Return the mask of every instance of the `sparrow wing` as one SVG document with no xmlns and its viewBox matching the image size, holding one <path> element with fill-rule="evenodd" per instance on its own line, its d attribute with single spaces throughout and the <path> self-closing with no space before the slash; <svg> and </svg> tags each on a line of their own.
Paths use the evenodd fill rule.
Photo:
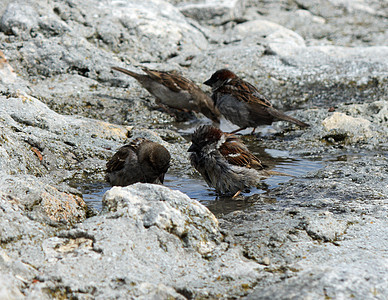
<svg viewBox="0 0 388 300">
<path fill-rule="evenodd" d="M 272 104 L 262 95 L 259 92 L 254 86 L 247 82 L 239 78 L 235 78 L 224 84 L 216 91 L 225 94 L 230 94 L 240 101 L 245 102 L 253 106 L 258 105 L 266 107 L 272 107 Z"/>
<path fill-rule="evenodd" d="M 224 158 L 231 164 L 238 166 L 250 168 L 260 169 L 264 168 L 260 160 L 249 151 L 242 142 L 235 138 L 230 138 L 221 145 L 219 149 Z"/>
<path fill-rule="evenodd" d="M 135 149 L 130 145 L 126 145 L 122 147 L 121 147 L 106 164 L 107 172 L 112 172 L 120 170 L 124 168 L 126 160 L 128 156 L 135 153 Z"/>
<path fill-rule="evenodd" d="M 254 86 L 247 82 L 239 78 L 234 78 L 219 88 L 217 91 L 222 93 L 231 95 L 240 101 L 248 104 L 250 108 L 250 112 L 251 118 L 259 120 L 263 124 L 270 124 L 276 119 L 285 120 L 296 124 L 302 127 L 308 127 L 308 124 L 298 120 L 279 111 L 275 109 L 272 105 Z"/>
<path fill-rule="evenodd" d="M 127 145 L 124 146 L 120 148 L 106 164 L 107 172 L 112 172 L 120 170 L 124 168 L 126 160 L 127 160 L 128 156 L 133 155 L 137 155 L 138 147 L 139 149 L 140 144 L 148 140 L 141 138 L 136 138 Z"/>
<path fill-rule="evenodd" d="M 142 70 L 149 75 L 152 79 L 161 84 L 162 84 L 171 90 L 175 92 L 188 91 L 194 83 L 182 76 L 177 73 L 179 72 L 173 71 L 169 72 L 153 70 L 143 67 Z"/>
</svg>

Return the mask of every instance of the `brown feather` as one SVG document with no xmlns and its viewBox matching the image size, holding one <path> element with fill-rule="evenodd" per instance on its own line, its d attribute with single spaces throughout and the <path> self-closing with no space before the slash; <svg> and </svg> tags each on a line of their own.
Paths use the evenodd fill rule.
<svg viewBox="0 0 388 300">
<path fill-rule="evenodd" d="M 230 94 L 232 95 L 241 101 L 245 102 L 249 104 L 256 104 L 267 107 L 272 107 L 272 104 L 262 95 L 259 92 L 254 86 L 247 82 L 237 77 L 236 77 L 218 89 L 217 92 L 225 94 Z"/>
<path fill-rule="evenodd" d="M 168 71 L 163 71 L 153 70 L 143 67 L 142 66 L 142 70 L 146 73 L 153 79 L 157 82 L 164 85 L 174 92 L 180 92 L 183 90 L 190 90 L 190 86 L 194 84 L 194 83 L 185 78 L 181 76 L 175 71 L 167 72 Z"/>
<path fill-rule="evenodd" d="M 131 145 L 126 145 L 122 147 L 121 147 L 106 164 L 107 172 L 112 172 L 120 170 L 124 167 L 127 156 L 128 158 L 129 152 L 130 150 L 135 151 L 135 149 L 133 149 Z"/>
<path fill-rule="evenodd" d="M 219 150 L 228 162 L 234 165 L 241 166 L 249 168 L 262 169 L 264 168 L 260 160 L 249 151 L 245 146 L 240 139 L 232 135 L 228 137 L 226 141 L 220 146 Z"/>
<path fill-rule="evenodd" d="M 124 168 L 125 162 L 131 150 L 135 153 L 137 150 L 140 144 L 146 140 L 147 139 L 141 138 L 136 138 L 130 142 L 130 144 L 121 147 L 106 164 L 106 171 L 108 172 L 112 172 L 120 170 Z"/>
</svg>

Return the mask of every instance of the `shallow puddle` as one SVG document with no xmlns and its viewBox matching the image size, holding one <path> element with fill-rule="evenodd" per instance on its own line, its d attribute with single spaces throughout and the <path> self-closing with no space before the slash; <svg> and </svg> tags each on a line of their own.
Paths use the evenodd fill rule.
<svg viewBox="0 0 388 300">
<path fill-rule="evenodd" d="M 219 198 L 213 189 L 208 187 L 205 181 L 199 175 L 195 177 L 183 177 L 178 174 L 166 174 L 164 185 L 172 189 L 179 190 L 186 194 L 191 198 L 199 201 L 210 209 L 214 214 L 218 215 L 237 210 L 242 210 L 253 204 L 251 201 L 244 201 L 245 197 L 257 194 L 267 194 L 271 189 L 275 188 L 280 184 L 288 181 L 294 177 L 302 176 L 310 171 L 316 170 L 322 167 L 322 162 L 289 157 L 288 152 L 271 149 L 256 148 L 251 151 L 263 160 L 265 164 L 270 165 L 271 170 L 288 174 L 292 176 L 272 176 L 262 181 L 263 183 L 261 187 L 252 189 L 249 193 L 244 193 L 242 197 L 235 199 L 228 197 Z M 78 188 L 83 195 L 85 202 L 94 209 L 101 210 L 102 206 L 102 198 L 104 194 L 111 187 L 105 183 L 94 183 L 87 185 L 79 185 Z M 272 201 L 269 197 L 267 201 Z"/>
<path fill-rule="evenodd" d="M 266 179 L 262 180 L 262 187 L 251 189 L 250 193 L 245 193 L 240 197 L 233 199 L 230 197 L 218 197 L 214 190 L 208 187 L 205 181 L 199 175 L 195 178 L 184 178 L 172 175 L 166 175 L 165 185 L 173 189 L 179 190 L 186 194 L 191 198 L 197 200 L 209 208 L 216 216 L 228 213 L 237 210 L 242 210 L 252 205 L 252 201 L 246 201 L 250 196 L 258 194 L 263 194 L 267 195 L 270 190 L 276 188 L 280 184 L 288 181 L 295 177 L 302 176 L 310 171 L 316 170 L 322 168 L 322 162 L 318 161 L 312 161 L 304 159 L 296 159 L 288 157 L 288 152 L 269 149 L 262 150 L 267 154 L 267 158 L 272 156 L 271 166 L 271 170 L 291 175 L 289 176 L 272 176 Z M 259 157 L 264 157 L 255 151 L 251 151 Z M 274 201 L 268 195 L 267 201 Z"/>
<path fill-rule="evenodd" d="M 181 176 L 181 174 L 175 174 L 170 172 L 166 174 L 164 185 L 175 190 L 179 190 L 187 195 L 191 198 L 199 201 L 210 209 L 215 215 L 219 215 L 231 212 L 237 210 L 242 210 L 255 203 L 250 200 L 249 196 L 260 194 L 267 194 L 270 190 L 275 188 L 281 184 L 290 180 L 294 177 L 302 176 L 310 171 L 316 170 L 322 168 L 322 161 L 310 160 L 295 157 L 291 157 L 287 151 L 281 151 L 274 149 L 266 149 L 260 146 L 256 138 L 248 136 L 251 130 L 247 129 L 240 133 L 245 135 L 243 140 L 253 154 L 254 154 L 266 165 L 273 171 L 289 174 L 291 176 L 272 176 L 262 181 L 263 183 L 261 187 L 252 189 L 249 193 L 245 193 L 240 197 L 233 199 L 229 197 L 218 197 L 213 189 L 208 187 L 205 181 L 198 175 L 195 177 Z M 102 206 L 102 197 L 107 190 L 111 187 L 105 183 L 94 183 L 87 185 L 77 185 L 83 195 L 85 202 L 97 210 L 101 210 Z M 196 122 L 178 123 L 174 124 L 177 128 L 179 133 L 188 140 L 190 136 L 197 126 L 204 122 L 200 120 Z M 221 130 L 228 132 L 238 128 L 227 121 L 222 120 L 221 125 Z M 256 132 L 260 132 L 261 135 L 271 135 L 273 130 L 271 126 L 259 127 Z M 265 201 L 277 201 L 268 196 Z"/>
</svg>

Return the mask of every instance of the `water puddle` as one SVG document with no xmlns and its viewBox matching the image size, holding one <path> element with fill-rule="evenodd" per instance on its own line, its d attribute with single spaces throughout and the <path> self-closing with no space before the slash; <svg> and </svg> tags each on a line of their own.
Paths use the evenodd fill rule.
<svg viewBox="0 0 388 300">
<path fill-rule="evenodd" d="M 253 189 L 248 193 L 244 193 L 243 197 L 236 199 L 232 199 L 228 197 L 219 198 L 213 189 L 208 187 L 206 183 L 199 175 L 194 177 L 183 177 L 179 174 L 167 173 L 165 179 L 164 185 L 174 190 L 179 190 L 187 195 L 191 198 L 197 200 L 206 206 L 216 215 L 226 214 L 226 213 L 237 210 L 242 210 L 253 204 L 251 201 L 244 201 L 245 197 L 260 194 L 268 194 L 269 191 L 288 181 L 294 177 L 302 176 L 310 171 L 316 170 L 322 167 L 322 162 L 290 157 L 288 151 L 281 151 L 273 149 L 266 149 L 258 147 L 251 147 L 254 154 L 261 158 L 263 162 L 271 167 L 271 170 L 288 174 L 291 176 L 273 176 L 262 181 L 262 187 Z M 102 206 L 102 198 L 104 194 L 111 187 L 106 183 L 100 182 L 98 183 L 79 185 L 77 187 L 83 195 L 85 201 L 88 205 L 97 210 L 101 210 Z M 268 201 L 273 201 L 268 197 Z"/>
<path fill-rule="evenodd" d="M 289 176 L 272 176 L 262 181 L 262 185 L 258 188 L 254 188 L 248 193 L 244 193 L 243 196 L 236 199 L 229 197 L 218 197 L 214 190 L 208 187 L 205 181 L 199 176 L 196 178 L 185 178 L 172 174 L 166 175 L 165 185 L 172 189 L 181 191 L 186 194 L 191 198 L 197 200 L 209 208 L 216 216 L 228 213 L 237 210 L 242 210 L 254 204 L 252 201 L 245 201 L 251 196 L 259 194 L 267 195 L 269 191 L 290 180 L 294 177 L 302 176 L 311 171 L 320 169 L 322 166 L 322 161 L 312 161 L 304 159 L 289 158 L 288 152 L 271 149 L 261 149 L 266 155 L 266 159 L 272 158 L 270 163 L 263 159 L 264 163 L 271 166 L 271 170 L 291 175 Z M 263 155 L 255 151 L 251 151 L 262 159 Z M 265 201 L 274 201 L 271 197 L 267 196 Z"/>
<path fill-rule="evenodd" d="M 89 183 L 75 184 L 78 190 L 82 193 L 84 201 L 85 201 L 88 206 L 95 210 L 100 211 L 102 208 L 102 198 L 106 191 L 110 189 L 111 187 L 108 183 L 104 182 L 96 182 L 94 183 Z"/>
<path fill-rule="evenodd" d="M 266 203 L 273 203 L 278 201 L 271 196 L 270 191 L 282 184 L 291 180 L 295 177 L 301 177 L 311 171 L 315 171 L 323 167 L 326 162 L 351 160 L 360 157 L 361 153 L 345 153 L 339 156 L 332 156 L 309 159 L 298 157 L 291 157 L 288 151 L 282 151 L 275 149 L 270 149 L 262 147 L 260 141 L 255 137 L 246 135 L 241 137 L 253 154 L 254 154 L 266 165 L 273 171 L 289 174 L 291 176 L 272 176 L 262 181 L 262 185 L 258 188 L 252 189 L 249 193 L 245 193 L 240 197 L 233 199 L 229 197 L 218 197 L 213 189 L 208 187 L 206 183 L 199 174 L 193 177 L 183 176 L 178 172 L 174 173 L 170 171 L 166 175 L 164 185 L 174 190 L 179 190 L 187 195 L 191 198 L 197 200 L 206 206 L 217 216 L 238 210 L 243 210 L 253 205 L 259 201 Z M 92 208 L 98 211 L 102 209 L 102 198 L 104 194 L 111 187 L 106 183 L 102 182 L 94 183 L 76 184 L 77 187 L 83 195 L 85 202 Z M 176 124 L 179 133 L 189 141 L 191 134 L 199 124 L 197 123 L 184 123 Z M 269 126 L 256 129 L 262 136 L 273 135 L 273 128 Z M 221 129 L 227 132 L 236 129 L 234 125 L 224 121 L 221 124 Z M 241 134 L 249 134 L 251 130 L 245 130 Z"/>
</svg>

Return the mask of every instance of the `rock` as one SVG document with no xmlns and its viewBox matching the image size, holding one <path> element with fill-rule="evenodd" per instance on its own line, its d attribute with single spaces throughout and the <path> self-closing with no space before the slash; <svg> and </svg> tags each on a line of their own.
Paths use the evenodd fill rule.
<svg viewBox="0 0 388 300">
<path fill-rule="evenodd" d="M 198 298 L 205 297 L 215 298 L 222 294 L 226 297 L 236 297 L 244 295 L 247 289 L 253 286 L 258 278 L 258 264 L 246 259 L 238 248 L 230 248 L 224 243 L 215 218 L 205 207 L 178 191 L 174 191 L 162 186 L 150 184 L 135 184 L 124 188 L 114 187 L 104 195 L 105 210 L 98 216 L 90 218 L 71 229 L 62 231 L 56 236 L 45 239 L 39 247 L 33 246 L 27 250 L 32 253 L 43 250 L 45 258 L 34 262 L 41 272 L 38 283 L 32 285 L 29 293 L 47 290 L 55 294 L 62 291 L 67 297 L 98 295 L 103 298 L 120 296 L 142 298 L 146 299 L 152 295 L 168 295 Z"/>
<path fill-rule="evenodd" d="M 56 188 L 47 184 L 44 184 L 32 176 L 25 176 L 20 178 L 13 176 L 8 176 L 3 174 L 0 184 L 1 188 L 7 191 L 5 199 L 12 199 L 20 205 L 22 210 L 28 211 L 27 215 L 32 219 L 52 225 L 67 224 L 76 223 L 82 221 L 86 218 L 86 213 L 87 209 L 84 201 L 79 195 L 75 195 L 68 192 L 61 192 Z"/>
<path fill-rule="evenodd" d="M 298 0 L 299 5 L 309 9 L 309 10 L 321 15 L 325 17 L 332 17 L 337 15 L 341 12 L 345 11 L 348 13 L 352 13 L 358 11 L 365 12 L 369 14 L 378 15 L 377 10 L 372 7 L 378 5 L 378 1 L 372 5 L 363 0 L 359 1 L 351 2 L 344 0 L 329 1 L 321 0 L 314 3 L 304 0 Z"/>
<path fill-rule="evenodd" d="M 386 296 L 388 291 L 385 283 L 388 279 L 385 274 L 386 264 L 386 258 L 382 258 L 375 254 L 374 249 L 384 247 L 380 240 L 386 234 L 386 230 L 379 226 L 385 222 L 381 219 L 370 223 L 370 220 L 365 220 L 361 226 L 353 224 L 347 229 L 347 238 L 336 245 L 325 244 L 325 252 L 317 254 L 310 246 L 298 263 L 293 265 L 292 272 L 287 273 L 280 282 L 276 283 L 270 287 L 264 286 L 258 288 L 250 295 L 245 299 L 270 299 L 274 297 L 278 299 L 301 298 L 322 298 L 326 297 L 339 298 L 373 299 Z M 373 241 L 368 238 L 374 230 Z M 368 282 L 368 285 L 360 285 L 360 282 Z M 359 251 L 361 243 L 363 250 Z M 360 227 L 364 228 L 360 233 Z"/>
<path fill-rule="evenodd" d="M 388 100 L 382 100 L 380 101 L 376 101 L 371 103 L 359 104 L 351 105 L 346 107 L 346 112 L 352 115 L 352 116 L 356 116 L 361 115 L 368 120 L 376 124 L 381 124 L 387 126 L 388 120 Z"/>
<path fill-rule="evenodd" d="M 329 212 L 321 213 L 317 219 L 317 217 L 311 218 L 307 218 L 301 221 L 299 225 L 301 229 L 305 230 L 309 236 L 315 240 L 321 240 L 325 242 L 334 242 L 339 240 L 345 233 L 347 226 L 343 221 L 339 221 L 333 218 L 333 214 Z"/>
<path fill-rule="evenodd" d="M 235 25 L 231 34 L 241 38 L 243 42 L 247 42 L 247 40 L 251 42 L 260 40 L 260 39 L 264 42 L 270 43 L 270 48 L 273 42 L 274 43 L 291 44 L 297 46 L 304 47 L 305 45 L 304 39 L 296 33 L 284 27 L 272 22 L 264 20 L 254 20 Z"/>
<path fill-rule="evenodd" d="M 35 236 L 37 237 L 43 234 L 42 226 L 40 224 L 30 220 L 26 215 L 23 209 L 23 205 L 21 204 L 19 199 L 13 198 L 5 192 L 0 193 L 1 220 L 0 235 L 1 243 L 5 245 L 11 242 L 19 240 L 26 236 Z"/>
<path fill-rule="evenodd" d="M 15 283 L 16 279 L 11 277 L 13 276 L 9 274 L 0 274 L 0 298 L 6 300 L 10 300 L 25 299 L 24 295 L 20 292 L 19 288 Z"/>
<path fill-rule="evenodd" d="M 195 20 L 209 23 L 213 23 L 219 24 L 240 19 L 242 18 L 245 8 L 245 0 L 222 1 L 208 0 L 204 1 L 206 2 L 192 3 L 181 3 L 178 7 L 182 14 L 187 17 L 195 19 Z"/>
<path fill-rule="evenodd" d="M 17 79 L 17 77 L 13 69 L 9 64 L 3 52 L 1 50 L 0 52 L 0 84 L 4 83 L 5 84 L 9 84 L 15 82 Z"/>
<path fill-rule="evenodd" d="M 386 19 L 387 13 L 382 1 L 331 1 L 321 0 L 313 2 L 302 0 L 297 2 L 294 9 L 291 7 L 287 13 L 280 11 L 272 10 L 267 17 L 275 22 L 292 29 L 296 31 L 313 44 L 320 44 L 344 46 L 383 45 L 387 37 L 387 33 L 379 29 L 387 25 L 386 20 L 381 22 L 382 19 Z M 306 19 L 301 19 L 297 8 L 302 8 L 306 11 L 310 12 L 313 18 L 319 18 L 321 22 L 305 22 Z M 367 23 L 373 27 L 374 31 L 370 31 L 363 25 Z M 356 30 L 357 36 L 353 35 Z"/>
<path fill-rule="evenodd" d="M 356 118 L 348 116 L 343 113 L 336 112 L 331 116 L 322 121 L 323 127 L 329 132 L 323 137 L 326 139 L 332 139 L 335 141 L 344 141 L 350 143 L 354 143 L 358 142 L 365 141 L 373 136 L 373 132 L 370 127 L 371 123 L 367 120 L 362 118 Z"/>
<path fill-rule="evenodd" d="M 277 299 L 303 298 L 308 299 L 331 298 L 339 298 L 374 299 L 385 295 L 386 289 L 381 282 L 376 273 L 370 273 L 354 266 L 353 270 L 348 269 L 341 271 L 337 269 L 317 267 L 313 272 L 311 270 L 299 272 L 298 276 L 287 278 L 279 283 L 267 288 L 259 289 L 244 299 L 272 299 L 274 296 Z M 369 287 L 361 286 L 358 283 L 371 280 L 375 287 L 371 289 Z"/>
<path fill-rule="evenodd" d="M 115 212 L 119 215 L 126 215 L 141 223 L 146 229 L 154 226 L 176 235 L 183 240 L 185 246 L 196 251 L 203 256 L 211 255 L 217 245 L 221 243 L 222 237 L 218 228 L 218 221 L 211 212 L 197 202 L 178 191 L 171 191 L 166 187 L 148 184 L 135 184 L 124 188 L 114 187 L 105 194 L 102 201 L 104 206 L 110 211 Z M 185 212 L 182 215 L 181 211 Z"/>
<path fill-rule="evenodd" d="M 326 23 L 326 20 L 324 18 L 314 15 L 309 11 L 304 9 L 299 9 L 295 11 L 295 13 L 299 19 L 303 19 L 303 22 L 309 24 L 311 21 L 311 23 L 324 24 Z"/>
<path fill-rule="evenodd" d="M 28 4 L 17 2 L 11 2 L 7 7 L 4 13 L 1 17 L 0 22 L 0 30 L 7 34 L 12 34 L 17 36 L 21 36 L 22 38 L 27 39 L 32 29 L 37 28 L 39 15 L 33 7 Z"/>
<path fill-rule="evenodd" d="M 118 126 L 103 122 L 58 115 L 35 98 L 24 95 L 18 95 L 18 98 L 10 98 L 0 97 L 1 117 L 3 121 L 1 125 L 2 133 L 0 140 L 0 163 L 2 175 L 0 181 L 0 185 L 9 197 L 17 200 L 28 211 L 31 218 L 52 224 L 59 223 L 74 223 L 83 220 L 86 216 L 86 207 L 78 192 L 63 184 L 64 179 L 74 177 L 77 172 L 81 177 L 85 173 L 104 168 L 105 160 L 112 155 L 108 148 L 118 148 L 118 141 L 123 141 L 127 136 L 128 128 Z M 97 175 L 103 178 L 103 172 Z M 86 143 L 91 138 L 92 144 Z M 101 156 L 97 160 L 96 156 Z"/>
<path fill-rule="evenodd" d="M 386 198 L 388 187 L 383 184 L 388 176 L 384 170 L 387 166 L 387 158 L 369 158 L 363 157 L 352 161 L 339 162 L 309 174 L 306 178 L 299 178 L 277 188 L 272 195 L 277 198 L 277 205 L 270 202 L 258 202 L 254 204 L 258 209 L 240 215 L 232 214 L 226 216 L 221 222 L 221 227 L 225 230 L 232 230 L 232 234 L 228 237 L 228 242 L 241 244 L 247 256 L 263 262 L 266 257 L 270 257 L 271 264 L 266 270 L 272 274 L 281 273 L 279 282 L 273 281 L 273 277 L 258 285 L 246 299 L 265 299 L 314 298 L 333 297 L 371 299 L 387 295 L 386 257 L 376 254 L 387 247 L 384 237 L 387 233 L 386 222 Z M 270 218 L 272 224 L 268 226 Z M 379 179 L 375 182 L 376 175 Z M 362 281 L 363 287 L 359 288 Z"/>
<path fill-rule="evenodd" d="M 58 17 L 50 16 L 42 16 L 39 20 L 39 26 L 40 28 L 39 33 L 43 33 L 46 36 L 60 36 L 71 31 L 71 28 L 63 21 L 58 19 Z"/>
<path fill-rule="evenodd" d="M 148 283 L 142 283 L 137 287 L 135 288 L 134 295 L 137 299 L 147 300 L 148 299 L 172 299 L 183 300 L 187 299 L 187 298 L 180 294 L 174 289 L 172 287 L 166 286 L 162 284 L 155 285 Z"/>
</svg>

